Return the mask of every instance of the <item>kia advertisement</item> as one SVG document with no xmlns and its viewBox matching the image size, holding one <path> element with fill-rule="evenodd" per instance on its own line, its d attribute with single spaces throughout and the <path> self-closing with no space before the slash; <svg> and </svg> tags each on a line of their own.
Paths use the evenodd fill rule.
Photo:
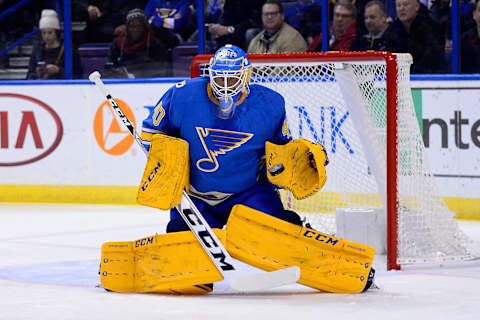
<svg viewBox="0 0 480 320">
<path fill-rule="evenodd" d="M 53 108 L 42 101 L 33 97 L 25 95 L 10 93 L 0 93 L 0 166 L 17 166 L 29 164 L 40 160 L 48 156 L 57 148 L 61 141 L 63 136 L 63 127 L 61 119 Z"/>
</svg>

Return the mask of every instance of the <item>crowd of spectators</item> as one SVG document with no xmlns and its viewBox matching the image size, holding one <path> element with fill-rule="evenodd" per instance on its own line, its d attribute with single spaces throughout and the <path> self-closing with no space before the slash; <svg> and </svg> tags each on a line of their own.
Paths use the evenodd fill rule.
<svg viewBox="0 0 480 320">
<path fill-rule="evenodd" d="M 197 30 L 197 0 L 71 0 L 72 20 L 84 22 L 86 27 L 81 37 L 74 37 L 73 65 L 75 74 L 81 74 L 76 48 L 86 43 L 109 43 L 110 49 L 104 70 L 110 77 L 147 77 L 171 75 L 172 49 L 185 42 L 195 42 L 199 32 L 204 32 L 210 53 L 226 43 L 234 44 L 251 53 L 322 52 L 322 38 L 328 37 L 328 51 L 350 51 L 381 50 L 410 53 L 413 57 L 412 73 L 450 73 L 451 33 L 451 0 L 330 0 L 328 35 L 321 34 L 321 10 L 320 1 L 310 0 L 204 0 L 204 10 L 205 30 Z M 64 47 L 60 17 L 51 15 L 56 11 L 61 13 L 62 8 L 56 8 L 58 1 L 45 1 L 41 4 L 31 5 L 0 21 L 0 42 L 4 44 L 12 41 L 11 37 L 30 32 L 28 22 L 34 22 L 40 30 L 40 36 L 31 56 L 28 75 L 28 79 L 57 78 L 63 76 Z M 480 73 L 480 0 L 459 0 L 460 13 L 461 71 L 467 73 Z M 284 6 L 293 4 L 302 11 L 300 23 L 292 25 Z M 9 8 L 16 1 L 0 0 L 0 11 Z M 45 28 L 45 19 L 50 19 L 49 28 Z M 12 20 L 16 27 L 11 29 Z"/>
</svg>

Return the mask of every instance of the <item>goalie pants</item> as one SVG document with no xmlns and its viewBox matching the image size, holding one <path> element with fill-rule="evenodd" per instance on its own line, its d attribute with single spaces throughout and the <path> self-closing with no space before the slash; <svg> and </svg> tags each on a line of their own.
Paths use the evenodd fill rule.
<svg viewBox="0 0 480 320">
<path fill-rule="evenodd" d="M 234 194 L 224 201 L 214 206 L 208 204 L 200 199 L 191 197 L 196 206 L 210 226 L 212 228 L 223 228 L 227 221 L 233 206 L 240 204 L 265 213 L 272 216 L 297 225 L 303 225 L 300 218 L 296 213 L 284 209 L 281 199 L 277 191 L 270 186 L 257 183 L 252 187 L 240 193 Z M 167 226 L 167 233 L 174 232 L 185 231 L 190 230 L 175 207 L 170 212 L 170 221 Z"/>
</svg>

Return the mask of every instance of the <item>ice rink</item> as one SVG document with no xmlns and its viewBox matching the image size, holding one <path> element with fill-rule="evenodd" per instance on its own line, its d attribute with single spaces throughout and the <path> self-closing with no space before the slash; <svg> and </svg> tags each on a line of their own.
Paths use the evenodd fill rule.
<svg viewBox="0 0 480 320">
<path fill-rule="evenodd" d="M 334 320 L 347 319 L 369 320 L 374 319 L 423 319 L 480 319 L 480 260 L 467 262 L 453 266 L 411 268 L 401 271 L 385 272 L 385 257 L 379 255 L 374 263 L 377 273 L 376 282 L 382 289 L 357 295 L 321 293 L 300 285 L 292 285 L 266 291 L 246 294 L 228 292 L 224 284 L 217 284 L 218 292 L 202 296 L 171 296 L 152 294 L 124 294 L 105 292 L 99 285 L 98 269 L 101 244 L 108 241 L 128 241 L 163 232 L 168 215 L 160 211 L 144 207 L 127 206 L 60 205 L 40 204 L 12 204 L 0 203 L 0 320 L 19 319 L 143 319 L 263 319 L 330 319 Z M 480 221 L 459 221 L 462 229 L 474 239 L 480 242 Z"/>
</svg>

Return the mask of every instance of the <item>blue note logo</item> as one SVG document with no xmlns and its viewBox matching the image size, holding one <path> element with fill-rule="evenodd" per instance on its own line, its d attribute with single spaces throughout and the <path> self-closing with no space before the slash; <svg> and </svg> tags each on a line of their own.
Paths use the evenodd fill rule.
<svg viewBox="0 0 480 320">
<path fill-rule="evenodd" d="M 219 166 L 216 156 L 225 154 L 230 151 L 241 146 L 254 136 L 253 134 L 247 133 L 207 128 L 196 127 L 197 132 L 207 156 L 197 161 L 196 165 L 198 169 L 207 172 L 213 172 L 217 170 Z"/>
</svg>

